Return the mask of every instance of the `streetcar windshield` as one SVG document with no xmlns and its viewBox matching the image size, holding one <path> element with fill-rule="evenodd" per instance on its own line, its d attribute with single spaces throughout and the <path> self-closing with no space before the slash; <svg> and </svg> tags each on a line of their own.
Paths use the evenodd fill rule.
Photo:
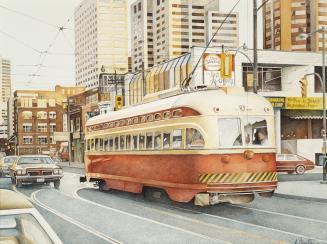
<svg viewBox="0 0 327 244">
<path fill-rule="evenodd" d="M 222 119 L 218 119 L 219 133 L 219 146 L 225 147 L 242 146 L 242 139 L 241 120 L 238 118 L 224 118 Z"/>
<path fill-rule="evenodd" d="M 247 117 L 244 122 L 245 124 L 244 128 L 245 136 L 245 142 L 247 146 L 254 145 L 269 146 L 268 136 L 267 123 L 265 119 L 260 117 Z"/>
</svg>

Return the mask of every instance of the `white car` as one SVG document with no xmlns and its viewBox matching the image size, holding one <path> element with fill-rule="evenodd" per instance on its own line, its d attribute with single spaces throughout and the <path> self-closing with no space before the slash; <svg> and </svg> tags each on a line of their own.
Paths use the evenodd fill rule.
<svg viewBox="0 0 327 244">
<path fill-rule="evenodd" d="M 9 243 L 16 244 L 20 243 L 39 244 L 39 243 L 46 244 L 63 244 L 59 238 L 47 222 L 28 200 L 19 194 L 13 191 L 2 189 L 0 189 L 0 243 Z"/>
</svg>

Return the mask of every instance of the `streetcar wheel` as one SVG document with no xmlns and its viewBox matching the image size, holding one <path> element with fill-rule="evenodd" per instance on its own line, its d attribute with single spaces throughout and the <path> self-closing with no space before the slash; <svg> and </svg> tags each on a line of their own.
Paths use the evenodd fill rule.
<svg viewBox="0 0 327 244">
<path fill-rule="evenodd" d="M 56 180 L 55 182 L 54 180 L 54 187 L 55 189 L 59 189 L 60 185 L 60 180 Z"/>
<path fill-rule="evenodd" d="M 300 175 L 303 175 L 305 172 L 305 167 L 302 165 L 300 165 L 296 167 L 296 173 Z"/>
<path fill-rule="evenodd" d="M 98 182 L 99 190 L 100 191 L 102 192 L 110 190 L 109 189 L 109 188 L 106 183 L 106 181 L 102 180 Z"/>
</svg>

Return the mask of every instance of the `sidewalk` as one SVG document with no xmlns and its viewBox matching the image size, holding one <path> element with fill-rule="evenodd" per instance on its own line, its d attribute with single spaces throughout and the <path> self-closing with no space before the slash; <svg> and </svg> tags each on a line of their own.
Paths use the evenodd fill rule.
<svg viewBox="0 0 327 244">
<path fill-rule="evenodd" d="M 75 162 L 71 162 L 69 165 L 69 162 L 59 162 L 56 164 L 62 167 L 69 167 L 76 168 L 80 168 L 84 169 L 84 165 L 83 163 Z"/>
<path fill-rule="evenodd" d="M 275 195 L 281 197 L 297 199 L 300 199 L 312 201 L 325 202 L 327 203 L 327 184 L 321 184 L 320 181 L 291 181 L 289 182 L 278 182 L 278 187 L 276 191 L 275 190 Z"/>
</svg>

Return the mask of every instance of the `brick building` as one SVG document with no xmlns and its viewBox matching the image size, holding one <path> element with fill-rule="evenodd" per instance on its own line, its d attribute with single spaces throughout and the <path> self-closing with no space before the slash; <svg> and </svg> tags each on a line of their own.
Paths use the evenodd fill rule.
<svg viewBox="0 0 327 244">
<path fill-rule="evenodd" d="M 15 114 L 14 119 L 14 133 L 16 140 L 17 155 L 40 154 L 56 155 L 61 152 L 64 144 L 62 143 L 67 140 L 63 136 L 60 140 L 57 133 L 67 132 L 67 109 L 65 105 L 67 101 L 67 97 L 76 94 L 83 92 L 86 88 L 78 87 L 66 87 L 56 86 L 54 91 L 32 90 L 18 90 L 14 92 L 14 110 Z"/>
</svg>

